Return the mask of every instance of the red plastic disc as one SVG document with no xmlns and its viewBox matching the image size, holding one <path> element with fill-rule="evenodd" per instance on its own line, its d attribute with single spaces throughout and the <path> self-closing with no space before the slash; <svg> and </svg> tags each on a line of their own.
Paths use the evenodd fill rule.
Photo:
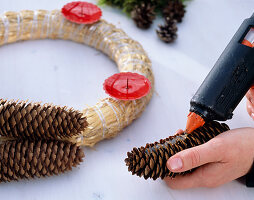
<svg viewBox="0 0 254 200">
<path fill-rule="evenodd" d="M 136 73 L 127 72 L 123 72 L 121 73 L 117 73 L 105 80 L 104 85 L 104 89 L 110 96 L 120 100 L 134 100 L 139 99 L 147 95 L 149 92 L 151 88 L 151 84 L 149 80 L 145 77 L 141 75 Z"/>
<path fill-rule="evenodd" d="M 77 23 L 82 24 L 89 24 L 93 23 L 97 21 L 101 18 L 102 14 L 102 13 L 101 9 L 97 6 L 91 3 L 86 2 L 76 1 L 77 2 L 72 2 L 65 5 L 64 6 L 62 9 L 62 13 L 67 20 Z"/>
</svg>

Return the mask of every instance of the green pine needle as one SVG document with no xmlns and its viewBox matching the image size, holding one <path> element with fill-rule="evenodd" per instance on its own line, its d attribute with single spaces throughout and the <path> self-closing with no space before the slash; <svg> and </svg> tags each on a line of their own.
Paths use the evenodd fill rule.
<svg viewBox="0 0 254 200">
<path fill-rule="evenodd" d="M 123 9 L 124 0 L 99 0 L 98 5 L 106 5 L 113 6 Z"/>
<path fill-rule="evenodd" d="M 99 0 L 98 4 L 101 5 L 107 5 L 116 7 L 121 9 L 126 13 L 129 15 L 130 15 L 131 11 L 134 10 L 135 7 L 139 5 L 143 2 L 148 3 L 152 3 L 150 4 L 155 5 L 155 11 L 159 14 L 161 14 L 162 9 L 166 6 L 167 6 L 168 2 L 173 1 L 175 0 L 172 0 L 137 0 Z M 180 0 L 184 5 L 185 3 L 186 2 L 191 0 Z"/>
</svg>

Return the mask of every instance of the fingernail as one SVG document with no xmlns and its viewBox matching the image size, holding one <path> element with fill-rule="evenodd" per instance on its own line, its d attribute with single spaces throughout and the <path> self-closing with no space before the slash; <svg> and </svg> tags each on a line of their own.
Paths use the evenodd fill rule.
<svg viewBox="0 0 254 200">
<path fill-rule="evenodd" d="M 174 171 L 174 170 L 178 170 L 182 168 L 183 167 L 183 163 L 181 158 L 172 158 L 174 159 L 170 159 L 168 162 L 169 167 L 170 165 L 170 169 Z"/>
</svg>

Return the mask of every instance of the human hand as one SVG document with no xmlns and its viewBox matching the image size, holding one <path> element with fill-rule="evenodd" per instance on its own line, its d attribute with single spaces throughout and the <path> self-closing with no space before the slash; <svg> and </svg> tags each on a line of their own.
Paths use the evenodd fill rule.
<svg viewBox="0 0 254 200">
<path fill-rule="evenodd" d="M 248 114 L 250 115 L 253 120 L 254 120 L 254 88 L 250 88 L 246 95 L 247 99 L 246 105 Z"/>
<path fill-rule="evenodd" d="M 242 128 L 228 131 L 221 134 L 204 144 L 196 147 L 181 151 L 170 158 L 167 162 L 167 166 L 171 172 L 183 172 L 198 167 L 196 170 L 189 174 L 182 176 L 178 176 L 174 179 L 167 177 L 165 180 L 168 186 L 173 189 L 183 189 L 201 187 L 216 187 L 245 175 L 250 169 L 252 165 L 254 157 L 254 128 Z M 182 131 L 183 130 L 179 130 L 178 133 Z"/>
</svg>

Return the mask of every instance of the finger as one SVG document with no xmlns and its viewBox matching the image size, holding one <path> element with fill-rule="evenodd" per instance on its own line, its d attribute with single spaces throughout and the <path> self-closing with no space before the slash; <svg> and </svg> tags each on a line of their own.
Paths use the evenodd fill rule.
<svg viewBox="0 0 254 200">
<path fill-rule="evenodd" d="M 202 180 L 200 179 L 199 172 L 197 171 L 192 172 L 194 173 L 183 175 L 185 176 L 178 176 L 175 178 L 166 177 L 165 179 L 164 179 L 167 185 L 172 189 L 183 189 L 194 188 L 202 186 Z"/>
<path fill-rule="evenodd" d="M 211 162 L 216 162 L 221 160 L 221 153 L 223 145 L 220 138 L 214 138 L 208 142 L 199 146 L 184 150 L 176 154 L 170 158 L 167 162 L 167 166 L 170 171 L 175 172 L 183 172 Z"/>
<path fill-rule="evenodd" d="M 254 102 L 254 88 L 253 88 L 249 89 L 249 90 L 246 94 L 247 99 L 253 104 Z"/>
<path fill-rule="evenodd" d="M 249 92 L 249 90 L 246 94 L 246 97 L 249 102 L 251 97 Z"/>
<path fill-rule="evenodd" d="M 178 129 L 180 130 L 177 130 L 175 134 L 182 134 L 184 131 L 182 129 Z"/>
<path fill-rule="evenodd" d="M 192 173 L 181 176 L 177 176 L 177 177 L 173 179 L 168 177 L 164 179 L 168 186 L 173 189 L 184 189 L 200 187 L 207 187 L 211 188 L 216 187 L 224 183 L 231 181 L 232 179 L 226 180 L 227 176 L 226 175 L 224 179 L 222 175 L 221 177 L 221 171 L 226 170 L 226 164 L 217 162 L 218 163 L 211 163 L 201 167 L 197 169 L 193 172 Z"/>
<path fill-rule="evenodd" d="M 246 105 L 248 114 L 249 114 L 252 119 L 254 119 L 254 107 L 249 100 L 247 100 Z"/>
</svg>

